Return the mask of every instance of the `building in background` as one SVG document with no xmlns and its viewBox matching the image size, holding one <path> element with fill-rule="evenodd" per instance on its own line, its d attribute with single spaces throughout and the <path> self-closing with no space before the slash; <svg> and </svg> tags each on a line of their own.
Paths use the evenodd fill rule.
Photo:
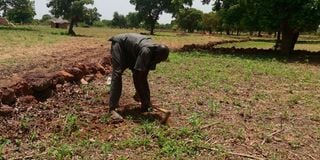
<svg viewBox="0 0 320 160">
<path fill-rule="evenodd" d="M 70 23 L 69 21 L 64 19 L 61 17 L 57 18 L 54 18 L 50 20 L 51 28 L 58 28 L 67 29 Z"/>
</svg>

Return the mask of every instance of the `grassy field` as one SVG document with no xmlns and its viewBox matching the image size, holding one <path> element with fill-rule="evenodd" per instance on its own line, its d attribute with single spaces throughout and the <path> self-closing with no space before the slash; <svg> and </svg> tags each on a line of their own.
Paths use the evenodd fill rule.
<svg viewBox="0 0 320 160">
<path fill-rule="evenodd" d="M 154 102 L 173 112 L 170 122 L 170 127 L 159 124 L 155 114 L 141 114 L 134 111 L 140 106 L 131 99 L 134 92 L 130 72 L 125 72 L 124 81 L 124 93 L 122 97 L 120 111 L 125 117 L 125 122 L 121 124 L 109 124 L 106 108 L 109 88 L 105 84 L 103 79 L 95 81 L 87 86 L 77 87 L 71 90 L 82 90 L 72 93 L 64 92 L 43 103 L 34 106 L 28 112 L 22 113 L 19 117 L 20 123 L 19 127 L 24 133 L 22 137 L 13 141 L 1 136 L 0 141 L 3 155 L 7 158 L 29 156 L 35 159 L 155 159 L 247 159 L 238 154 L 244 154 L 267 159 L 319 159 L 320 124 L 320 87 L 319 83 L 320 75 L 320 67 L 311 65 L 295 63 L 284 63 L 263 57 L 246 56 L 213 55 L 195 52 L 191 53 L 171 53 L 170 61 L 159 65 L 157 70 L 150 75 L 150 83 Z M 70 99 L 65 98 L 75 93 L 78 95 Z M 14 150 L 18 147 L 18 151 Z"/>
<path fill-rule="evenodd" d="M 0 27 L 0 83 L 3 78 L 12 76 L 12 73 L 19 75 L 29 71 L 36 72 L 43 71 L 48 72 L 59 69 L 60 67 L 72 62 L 82 62 L 86 60 L 86 58 L 94 61 L 98 61 L 98 58 L 109 52 L 106 51 L 110 48 L 110 44 L 107 40 L 114 35 L 127 32 L 141 33 L 147 31 L 140 30 L 101 28 L 76 28 L 75 32 L 80 35 L 76 37 L 66 36 L 66 30 L 60 29 L 53 29 L 48 26 L 19 26 L 15 28 Z M 176 33 L 162 32 L 157 32 L 157 36 L 152 36 L 154 40 L 161 43 L 165 43 L 173 49 L 181 48 L 184 44 L 201 43 L 207 43 L 211 41 L 220 41 L 226 39 L 233 39 L 225 37 L 205 36 L 197 34 L 189 34 L 186 36 L 182 36 Z M 40 68 L 38 66 L 47 66 Z"/>
<path fill-rule="evenodd" d="M 248 41 L 250 42 L 245 42 L 230 44 L 219 45 L 218 47 L 227 47 L 244 48 L 254 48 L 269 49 L 274 47 L 275 43 L 274 42 L 270 42 L 252 41 Z M 320 51 L 320 40 L 319 42 L 311 43 L 299 43 L 295 46 L 295 50 L 299 50 L 316 51 Z"/>
<path fill-rule="evenodd" d="M 8 119 L 9 123 L 0 122 L 0 158 L 11 159 L 117 159 L 121 160 L 130 159 L 268 159 L 276 160 L 299 159 L 313 160 L 320 159 L 320 68 L 318 64 L 280 61 L 266 55 L 229 55 L 212 54 L 204 52 L 192 52 L 188 53 L 171 53 L 169 61 L 158 65 L 156 71 L 151 73 L 149 77 L 153 103 L 173 111 L 168 125 L 161 125 L 159 121 L 162 115 L 156 112 L 140 114 L 138 110 L 140 106 L 132 98 L 135 92 L 133 85 L 131 72 L 126 71 L 123 78 L 124 86 L 119 112 L 125 117 L 125 122 L 118 124 L 109 124 L 108 109 L 109 86 L 106 85 L 106 78 L 100 78 L 86 85 L 76 85 L 66 84 L 57 88 L 57 93 L 51 98 L 44 102 L 34 103 L 27 105 L 19 101 L 16 105 L 18 114 Z M 42 68 L 50 63 L 60 65 L 59 61 L 68 60 L 64 63 L 72 63 L 78 60 L 98 59 L 105 54 L 110 44 L 105 45 L 107 37 L 123 32 L 143 32 L 139 30 L 126 30 L 99 28 L 77 28 L 76 32 L 82 35 L 81 37 L 70 37 L 65 35 L 63 30 L 50 29 L 46 27 L 33 26 L 29 27 L 19 27 L 15 30 L 0 28 L 0 50 L 0 67 L 7 68 L 12 65 L 20 66 L 24 63 L 32 63 Z M 222 36 L 203 36 L 196 34 L 181 36 L 174 33 L 161 32 L 156 36 L 152 37 L 158 42 L 163 42 L 173 48 L 192 43 L 205 43 L 209 41 L 218 41 L 226 39 L 235 39 Z M 249 48 L 253 47 L 262 48 L 269 48 L 273 44 L 269 42 L 254 41 L 223 46 Z M 320 50 L 318 45 L 306 43 L 297 46 L 311 50 Z M 54 57 L 49 61 L 44 60 L 49 57 Z M 312 37 L 311 40 L 317 41 L 317 37 Z M 303 40 L 309 39 L 303 35 Z"/>
</svg>

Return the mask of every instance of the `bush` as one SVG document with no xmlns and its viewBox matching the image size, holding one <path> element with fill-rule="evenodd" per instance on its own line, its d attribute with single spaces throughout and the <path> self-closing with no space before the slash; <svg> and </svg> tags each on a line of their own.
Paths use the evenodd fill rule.
<svg viewBox="0 0 320 160">
<path fill-rule="evenodd" d="M 94 27 L 105 27 L 106 25 L 101 21 L 95 21 L 93 24 Z"/>
</svg>

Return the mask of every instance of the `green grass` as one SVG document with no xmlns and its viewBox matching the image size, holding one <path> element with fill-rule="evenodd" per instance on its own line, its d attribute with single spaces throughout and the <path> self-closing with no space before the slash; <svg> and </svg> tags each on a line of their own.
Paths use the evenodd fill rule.
<svg viewBox="0 0 320 160">
<path fill-rule="evenodd" d="M 26 47 L 32 47 L 36 45 L 39 45 L 52 44 L 67 38 L 67 36 L 65 36 L 65 32 L 64 30 L 56 29 L 52 29 L 48 27 L 40 26 L 19 26 L 16 28 L 9 29 L 5 27 L 0 27 L 0 36 L 2 37 L 0 40 L 1 44 L 1 48 L 7 46 L 5 47 L 10 46 L 15 47 L 13 46 Z"/>
<path fill-rule="evenodd" d="M 250 42 L 245 42 L 235 43 L 219 45 L 219 47 L 225 47 L 229 48 L 233 47 L 238 48 L 251 48 L 266 49 L 270 49 L 274 47 L 275 43 L 273 42 L 255 41 L 248 41 Z M 313 43 L 315 44 L 309 43 L 300 43 L 296 44 L 295 49 L 296 50 L 301 50 L 316 51 L 320 51 L 320 44 L 319 42 L 317 43 Z"/>
</svg>

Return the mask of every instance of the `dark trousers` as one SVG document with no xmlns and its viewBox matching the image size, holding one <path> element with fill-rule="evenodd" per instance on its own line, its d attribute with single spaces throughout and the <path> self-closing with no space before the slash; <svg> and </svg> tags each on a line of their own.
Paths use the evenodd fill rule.
<svg viewBox="0 0 320 160">
<path fill-rule="evenodd" d="M 112 66 L 113 70 L 112 73 L 112 77 L 110 93 L 110 97 L 109 104 L 110 110 L 114 110 L 115 109 L 119 106 L 119 102 L 122 91 L 122 77 L 123 71 L 126 69 L 120 64 L 124 62 L 123 58 L 125 57 L 121 56 L 123 53 L 122 49 L 119 43 L 114 43 L 113 41 L 111 49 L 112 59 Z"/>
</svg>

